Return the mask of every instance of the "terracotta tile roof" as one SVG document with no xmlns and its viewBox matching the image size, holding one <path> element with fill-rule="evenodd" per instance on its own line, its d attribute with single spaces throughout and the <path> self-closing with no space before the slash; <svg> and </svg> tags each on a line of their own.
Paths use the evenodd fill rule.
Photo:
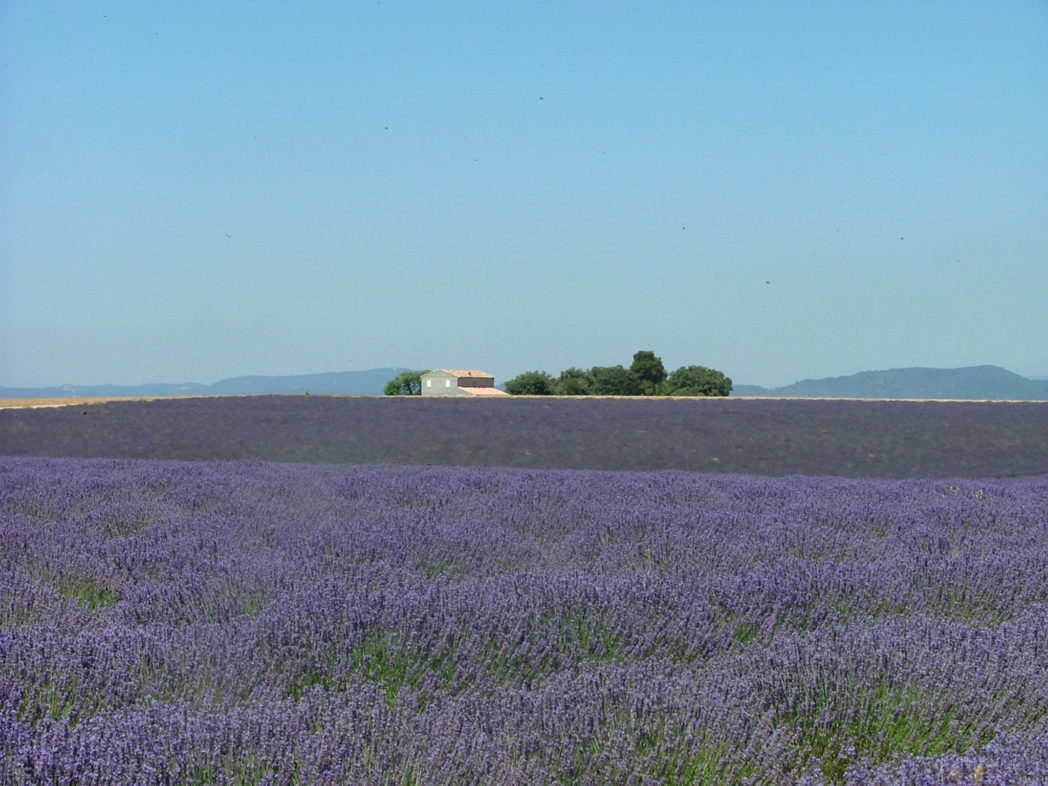
<svg viewBox="0 0 1048 786">
<path fill-rule="evenodd" d="M 494 378 L 493 375 L 478 370 L 460 369 L 439 369 L 439 371 L 445 372 L 460 378 Z"/>
</svg>

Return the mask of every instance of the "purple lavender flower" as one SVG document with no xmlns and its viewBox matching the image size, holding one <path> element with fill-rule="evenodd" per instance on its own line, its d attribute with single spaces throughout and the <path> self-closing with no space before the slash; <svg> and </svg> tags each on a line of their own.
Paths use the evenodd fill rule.
<svg viewBox="0 0 1048 786">
<path fill-rule="evenodd" d="M 599 471 L 0 457 L 0 782 L 15 784 L 339 784 L 434 783 L 585 784 L 1036 784 L 1048 775 L 1048 480 L 889 480 Z"/>
</svg>

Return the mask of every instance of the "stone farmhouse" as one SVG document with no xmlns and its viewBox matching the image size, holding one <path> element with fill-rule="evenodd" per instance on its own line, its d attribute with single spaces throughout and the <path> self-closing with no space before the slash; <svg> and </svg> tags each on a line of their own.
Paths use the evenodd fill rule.
<svg viewBox="0 0 1048 786">
<path fill-rule="evenodd" d="M 460 369 L 438 369 L 421 375 L 421 395 L 426 396 L 508 396 L 505 392 L 494 387 L 494 376 L 478 370 Z"/>
</svg>

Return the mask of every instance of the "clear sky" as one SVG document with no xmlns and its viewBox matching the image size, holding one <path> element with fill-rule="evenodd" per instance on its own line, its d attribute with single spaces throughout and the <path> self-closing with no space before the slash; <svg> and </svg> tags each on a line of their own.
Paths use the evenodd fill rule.
<svg viewBox="0 0 1048 786">
<path fill-rule="evenodd" d="M 245 374 L 291 374 L 391 367 L 481 367 L 502 380 L 526 370 L 629 363 L 636 349 L 654 349 L 669 368 L 697 363 L 722 370 L 738 382 L 770 385 L 891 367 L 996 364 L 1025 375 L 1048 375 L 1048 4 L 1040 0 L 857 2 L 670 2 L 583 0 L 251 2 L 247 1 L 0 2 L 0 386 L 205 381 Z"/>
</svg>

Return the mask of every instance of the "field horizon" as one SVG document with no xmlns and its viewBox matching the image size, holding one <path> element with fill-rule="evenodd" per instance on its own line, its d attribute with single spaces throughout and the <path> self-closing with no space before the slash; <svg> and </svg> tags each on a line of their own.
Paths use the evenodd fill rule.
<svg viewBox="0 0 1048 786">
<path fill-rule="evenodd" d="M 1002 404 L 1029 403 L 1048 405 L 1048 401 L 988 398 L 980 399 L 949 397 L 899 397 L 835 396 L 744 395 L 696 397 L 690 396 L 638 396 L 592 395 L 581 396 L 567 395 L 518 395 L 511 397 L 515 399 L 560 400 L 605 399 L 647 401 L 724 401 L 838 401 L 940 403 L 960 402 L 971 403 Z M 415 398 L 406 396 L 390 397 L 383 394 L 329 393 L 282 394 L 266 393 L 243 393 L 239 394 L 183 394 L 125 395 L 0 398 L 0 409 L 30 409 L 126 402 L 192 399 L 219 400 L 269 396 L 286 397 L 335 398 Z"/>
<path fill-rule="evenodd" d="M 1048 474 L 1048 403 L 839 399 L 514 397 L 493 402 L 427 397 L 261 395 L 251 396 L 106 401 L 86 405 L 0 409 L 0 455 L 19 455 L 203 460 L 258 459 L 288 462 L 371 464 L 416 464 L 622 470 L 675 470 L 769 475 L 832 475 L 852 477 L 1006 477 Z"/>
</svg>

